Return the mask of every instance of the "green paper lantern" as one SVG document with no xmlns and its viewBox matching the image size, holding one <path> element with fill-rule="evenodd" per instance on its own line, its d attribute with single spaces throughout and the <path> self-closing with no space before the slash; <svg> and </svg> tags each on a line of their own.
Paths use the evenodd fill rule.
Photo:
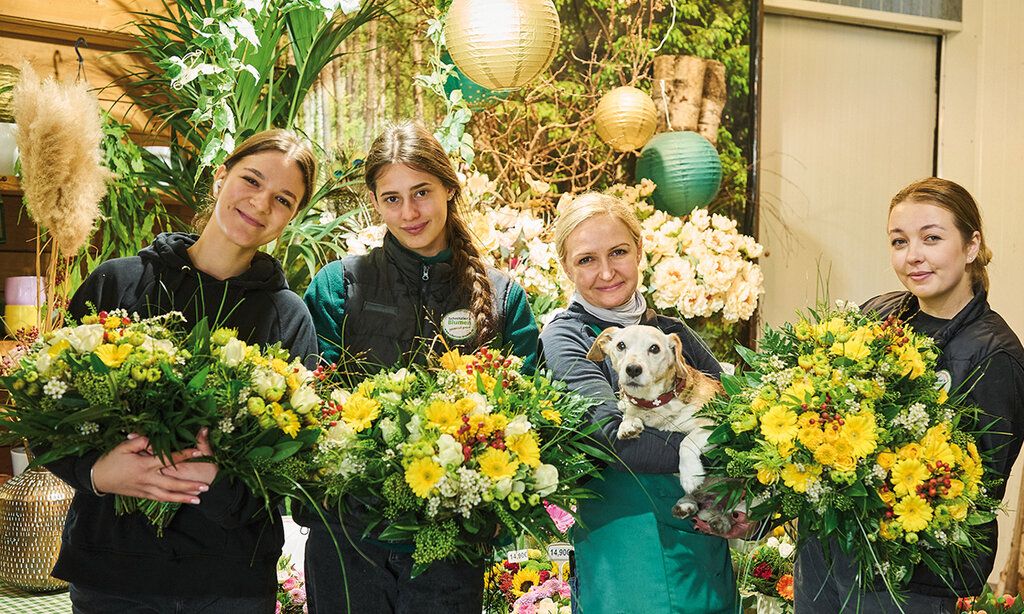
<svg viewBox="0 0 1024 614">
<path fill-rule="evenodd" d="M 690 131 L 677 131 L 657 134 L 645 145 L 636 163 L 636 178 L 638 182 L 643 179 L 649 179 L 657 185 L 652 195 L 653 206 L 672 215 L 683 216 L 695 209 L 706 206 L 712 201 L 720 188 L 722 173 L 720 158 L 714 146 L 700 134 Z"/>
<path fill-rule="evenodd" d="M 458 89 L 462 91 L 463 98 L 467 103 L 469 107 L 475 110 L 486 108 L 500 100 L 506 99 L 510 92 L 509 90 L 495 91 L 478 84 L 467 77 L 456 65 L 445 82 L 444 89 L 446 95 L 450 97 L 451 92 Z M 445 51 L 441 56 L 442 63 L 454 64 L 449 54 Z"/>
</svg>

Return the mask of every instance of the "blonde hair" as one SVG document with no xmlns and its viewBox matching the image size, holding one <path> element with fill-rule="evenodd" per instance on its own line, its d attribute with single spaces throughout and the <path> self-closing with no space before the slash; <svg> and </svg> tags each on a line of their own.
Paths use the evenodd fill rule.
<svg viewBox="0 0 1024 614">
<path fill-rule="evenodd" d="M 890 213 L 895 206 L 904 202 L 933 204 L 950 212 L 965 244 L 970 241 L 974 232 L 978 232 L 980 240 L 978 252 L 974 260 L 966 266 L 971 278 L 972 286 L 981 286 L 986 292 L 989 288 L 989 279 L 986 267 L 991 261 L 993 256 L 985 240 L 980 211 L 976 201 L 967 190 L 955 182 L 935 177 L 931 177 L 914 182 L 901 190 L 891 200 L 889 208 Z"/>
<path fill-rule="evenodd" d="M 566 262 L 566 242 L 569 236 L 583 222 L 600 215 L 607 215 L 621 222 L 628 230 L 635 246 L 639 249 L 641 242 L 642 227 L 633 209 L 623 201 L 616 197 L 595 192 L 587 192 L 573 199 L 559 215 L 555 223 L 554 236 L 557 255 L 565 268 Z"/>
<path fill-rule="evenodd" d="M 295 208 L 293 217 L 303 210 L 310 201 L 314 192 L 317 175 L 317 160 L 311 146 L 292 131 L 281 129 L 269 129 L 252 135 L 239 144 L 223 163 L 224 167 L 229 171 L 237 164 L 249 156 L 267 152 L 279 152 L 285 155 L 287 159 L 294 161 L 302 174 L 304 191 Z M 212 215 L 216 202 L 216 197 L 211 188 L 207 204 L 196 215 L 192 223 L 196 232 L 201 234 Z"/>
<path fill-rule="evenodd" d="M 364 166 L 364 180 L 369 190 L 376 194 L 378 176 L 390 165 L 401 164 L 436 177 L 452 195 L 447 202 L 447 220 L 445 226 L 447 245 L 452 251 L 452 263 L 459 290 L 470 293 L 470 310 L 477 324 L 477 343 L 486 343 L 497 333 L 493 305 L 494 290 L 487 273 L 487 267 L 460 212 L 463 205 L 462 188 L 452 162 L 437 139 L 423 125 L 405 120 L 389 127 L 371 144 Z"/>
</svg>

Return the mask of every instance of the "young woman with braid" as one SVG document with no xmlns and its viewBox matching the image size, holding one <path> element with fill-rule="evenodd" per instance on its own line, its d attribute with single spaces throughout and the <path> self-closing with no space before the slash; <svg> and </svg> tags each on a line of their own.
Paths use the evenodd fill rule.
<svg viewBox="0 0 1024 614">
<path fill-rule="evenodd" d="M 394 364 L 424 363 L 429 349 L 457 348 L 470 352 L 482 346 L 509 348 L 532 369 L 539 334 L 523 289 L 503 273 L 485 265 L 460 214 L 461 189 L 456 172 L 440 144 L 423 126 L 404 122 L 388 129 L 373 142 L 365 162 L 365 181 L 374 207 L 387 227 L 383 245 L 364 255 L 346 257 L 321 269 L 304 295 L 318 334 L 321 353 L 326 362 L 339 362 L 341 371 L 370 374 Z M 373 502 L 350 501 L 341 520 L 326 513 L 327 524 L 307 510 L 298 520 L 311 528 L 306 547 L 305 567 L 310 613 L 406 613 L 432 611 L 456 614 L 480 614 L 484 568 L 456 560 L 438 562 L 412 579 L 412 544 L 386 544 L 367 535 L 358 509 Z"/>
</svg>

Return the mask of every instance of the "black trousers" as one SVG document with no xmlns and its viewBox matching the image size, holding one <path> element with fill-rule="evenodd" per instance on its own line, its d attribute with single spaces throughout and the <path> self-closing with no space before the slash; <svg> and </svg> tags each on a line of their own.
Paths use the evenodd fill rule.
<svg viewBox="0 0 1024 614">
<path fill-rule="evenodd" d="M 193 597 L 180 597 L 160 595 L 145 595 L 126 593 L 109 593 L 105 591 L 71 583 L 70 594 L 73 614 L 274 614 L 277 601 L 274 592 L 260 597 L 225 597 L 215 596 Z"/>
</svg>

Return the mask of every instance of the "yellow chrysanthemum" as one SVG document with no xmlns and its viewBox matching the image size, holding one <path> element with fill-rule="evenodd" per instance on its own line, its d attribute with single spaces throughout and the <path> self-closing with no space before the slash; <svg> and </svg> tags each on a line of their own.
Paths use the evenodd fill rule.
<svg viewBox="0 0 1024 614">
<path fill-rule="evenodd" d="M 439 364 L 443 369 L 460 374 L 465 374 L 466 366 L 474 362 L 472 356 L 462 356 L 458 349 L 454 349 L 443 354 L 439 359 Z"/>
<path fill-rule="evenodd" d="M 270 362 L 271 368 L 277 373 L 283 376 L 286 376 L 290 370 L 288 363 L 283 360 L 279 358 L 273 358 Z"/>
<path fill-rule="evenodd" d="M 506 448 L 517 455 L 519 461 L 531 467 L 538 467 L 540 464 L 540 452 L 539 445 L 533 433 L 528 432 L 523 434 L 513 436 L 508 438 L 506 442 Z"/>
<path fill-rule="evenodd" d="M 776 445 L 777 452 L 780 458 L 784 459 L 788 459 L 793 453 L 795 449 L 795 444 L 791 441 L 785 441 Z"/>
<path fill-rule="evenodd" d="M 757 470 L 757 478 L 760 483 L 766 485 L 774 484 L 780 477 L 780 473 L 777 468 L 764 466 L 760 466 Z"/>
<path fill-rule="evenodd" d="M 541 411 L 541 416 L 553 423 L 559 426 L 562 422 L 561 414 L 556 410 L 550 409 L 546 409 Z"/>
<path fill-rule="evenodd" d="M 891 473 L 891 480 L 893 484 L 894 490 L 898 496 L 913 495 L 917 487 L 921 484 L 928 478 L 930 474 L 924 463 L 916 459 L 912 458 L 901 460 L 894 464 Z"/>
<path fill-rule="evenodd" d="M 804 493 L 810 485 L 817 481 L 821 473 L 822 469 L 820 465 L 807 465 L 801 466 L 791 463 L 782 468 L 781 474 L 784 484 L 788 487 L 799 493 Z"/>
<path fill-rule="evenodd" d="M 915 379 L 924 373 L 926 368 L 923 358 L 917 348 L 913 345 L 908 343 L 901 346 L 896 347 L 895 352 L 898 359 L 897 366 L 901 375 L 907 376 L 911 379 Z"/>
<path fill-rule="evenodd" d="M 508 418 L 504 414 L 498 413 L 492 413 L 484 417 L 484 421 L 488 432 L 504 431 L 509 422 Z"/>
<path fill-rule="evenodd" d="M 455 407 L 460 415 L 469 415 L 477 408 L 477 401 L 469 397 L 464 397 L 459 399 L 455 403 Z"/>
<path fill-rule="evenodd" d="M 945 506 L 953 519 L 959 522 L 963 521 L 967 518 L 968 510 L 968 503 L 962 500 L 953 504 Z"/>
<path fill-rule="evenodd" d="M 845 422 L 841 428 L 841 438 L 850 445 L 852 457 L 861 458 L 865 457 L 874 451 L 877 445 L 874 414 L 867 412 L 845 417 Z"/>
<path fill-rule="evenodd" d="M 341 416 L 342 420 L 347 424 L 352 427 L 355 432 L 360 432 L 370 427 L 372 423 L 380 414 L 380 406 L 377 401 L 366 397 L 358 393 L 353 393 L 347 400 L 342 407 Z"/>
<path fill-rule="evenodd" d="M 512 459 L 508 451 L 491 448 L 490 447 L 476 458 L 481 472 L 485 475 L 493 480 L 498 480 L 504 478 L 510 478 L 514 476 L 518 467 L 519 462 Z"/>
<path fill-rule="evenodd" d="M 948 400 L 949 396 L 945 388 L 940 388 L 938 396 L 936 402 L 939 405 L 945 404 Z"/>
<path fill-rule="evenodd" d="M 820 341 L 824 342 L 826 336 L 830 333 L 834 336 L 849 332 L 849 328 L 846 322 L 842 318 L 834 317 L 827 321 L 812 326 L 812 334 Z"/>
<path fill-rule="evenodd" d="M 751 402 L 750 407 L 751 411 L 755 414 L 761 414 L 770 407 L 770 401 L 767 399 L 760 396 L 756 396 Z"/>
<path fill-rule="evenodd" d="M 294 438 L 297 434 L 301 427 L 301 425 L 296 414 L 290 411 L 283 411 L 274 416 L 278 427 L 285 433 Z"/>
<path fill-rule="evenodd" d="M 441 466 L 428 457 L 423 457 L 412 461 L 406 469 L 405 474 L 405 480 L 412 490 L 418 497 L 425 498 L 429 496 L 433 488 L 444 475 L 444 471 Z"/>
<path fill-rule="evenodd" d="M 429 423 L 439 429 L 442 433 L 454 434 L 463 424 L 462 415 L 454 404 L 438 399 L 431 402 L 426 409 L 424 413 Z"/>
<path fill-rule="evenodd" d="M 908 532 L 917 532 L 923 530 L 927 527 L 933 516 L 933 510 L 927 501 L 916 496 L 910 496 L 902 498 L 894 507 L 893 510 L 902 528 Z"/>
<path fill-rule="evenodd" d="M 521 567 L 513 577 L 512 586 L 512 591 L 516 597 L 520 597 L 531 589 L 530 588 L 539 584 L 539 571 L 529 567 Z"/>
<path fill-rule="evenodd" d="M 480 372 L 463 380 L 463 388 L 469 392 L 480 392 L 480 387 L 477 382 L 477 376 L 479 376 L 483 392 L 489 394 L 495 389 L 496 380 L 493 376 L 485 372 Z"/>
<path fill-rule="evenodd" d="M 784 399 L 797 405 L 804 403 L 814 394 L 815 390 L 813 382 L 808 378 L 803 378 L 792 383 L 781 395 Z"/>
<path fill-rule="evenodd" d="M 783 406 L 777 404 L 760 417 L 762 435 L 770 442 L 776 444 L 792 442 L 798 433 L 797 416 L 794 412 Z"/>
<path fill-rule="evenodd" d="M 355 393 L 366 397 L 370 397 L 374 391 L 376 387 L 375 381 L 368 379 L 361 382 L 356 388 Z"/>
<path fill-rule="evenodd" d="M 956 459 L 955 455 L 948 441 L 948 432 L 945 424 L 941 424 L 929 429 L 921 441 L 921 449 L 922 458 L 928 459 L 929 462 L 934 463 L 941 461 L 951 466 L 955 463 Z"/>
<path fill-rule="evenodd" d="M 822 430 L 814 426 L 808 426 L 799 430 L 798 435 L 798 439 L 806 448 L 812 452 L 816 451 L 824 442 L 824 436 Z"/>
<path fill-rule="evenodd" d="M 837 454 L 834 444 L 826 442 L 818 446 L 814 451 L 814 457 L 816 461 L 822 465 L 831 466 L 836 462 Z"/>
<path fill-rule="evenodd" d="M 133 346 L 129 344 L 117 345 L 105 343 L 98 346 L 94 351 L 98 358 L 109 368 L 119 368 L 133 350 Z"/>
<path fill-rule="evenodd" d="M 982 477 L 983 471 L 983 467 L 979 462 L 975 462 L 974 457 L 968 456 L 962 460 L 961 465 L 963 469 L 963 477 L 966 489 L 972 493 L 977 487 Z"/>
</svg>

